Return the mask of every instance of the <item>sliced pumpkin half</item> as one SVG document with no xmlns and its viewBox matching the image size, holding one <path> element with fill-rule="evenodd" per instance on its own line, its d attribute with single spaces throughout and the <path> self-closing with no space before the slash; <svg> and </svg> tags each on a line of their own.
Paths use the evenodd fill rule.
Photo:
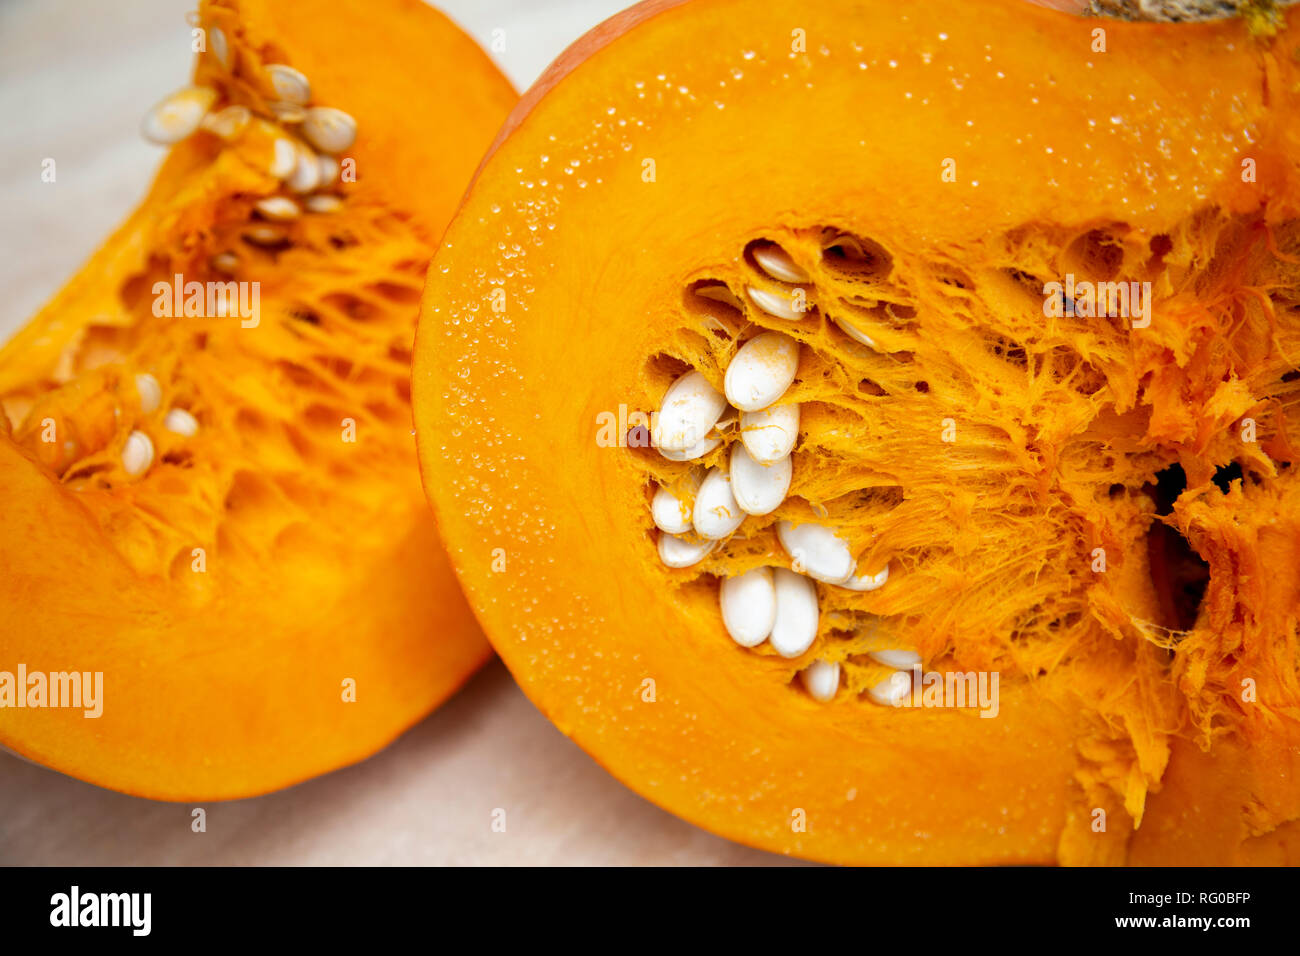
<svg viewBox="0 0 1300 956">
<path fill-rule="evenodd" d="M 1189 25 L 1085 19 L 1021 2 L 696 0 L 639 5 L 583 38 L 525 95 L 480 171 L 430 270 L 417 342 L 414 392 L 422 471 L 455 565 L 491 640 L 535 704 L 617 777 L 664 808 L 727 837 L 779 852 L 844 863 L 1169 863 L 1295 860 L 1300 781 L 1300 487 L 1293 464 L 1300 420 L 1299 11 Z"/>
<path fill-rule="evenodd" d="M 455 690 L 491 651 L 455 584 L 419 486 L 410 416 L 409 365 L 419 294 L 432 250 L 515 93 L 481 50 L 445 17 L 416 1 L 204 0 L 193 22 L 197 59 L 192 83 L 147 113 L 144 135 L 172 147 L 145 200 L 63 290 L 0 353 L 0 487 L 0 742 L 30 759 L 105 787 L 162 799 L 231 799 L 272 790 L 364 758 L 389 742 Z"/>
</svg>

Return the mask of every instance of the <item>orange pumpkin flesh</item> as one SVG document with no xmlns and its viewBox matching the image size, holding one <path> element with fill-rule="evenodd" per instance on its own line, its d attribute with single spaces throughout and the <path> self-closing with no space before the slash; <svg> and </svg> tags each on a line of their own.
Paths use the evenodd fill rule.
<svg viewBox="0 0 1300 956">
<path fill-rule="evenodd" d="M 1298 18 L 1174 26 L 1086 20 L 1016 2 L 695 2 L 641 5 L 584 38 L 521 101 L 480 170 L 430 269 L 417 341 L 413 390 L 422 471 L 455 567 L 494 646 L 537 706 L 617 777 L 663 807 L 722 835 L 783 853 L 853 863 L 1097 863 L 1294 862 L 1300 802 L 1300 710 L 1296 633 L 1300 599 L 1300 490 L 1292 466 L 1300 393 Z M 775 329 L 801 344 L 797 377 L 781 401 L 801 403 L 790 495 L 772 515 L 752 517 L 695 566 L 670 570 L 659 561 L 649 502 L 661 485 L 689 497 L 691 468 L 726 465 L 736 426 L 700 462 L 675 462 L 638 443 L 637 412 L 655 412 L 675 378 L 695 368 L 719 391 L 740 344 Z M 795 659 L 730 641 L 719 614 L 719 581 L 757 567 L 792 567 L 774 529 L 779 521 L 823 523 L 849 542 L 858 573 L 891 572 L 876 591 L 817 584 L 817 641 Z M 915 648 L 929 673 L 997 673 L 997 709 L 881 706 L 868 693 L 890 674 L 869 652 Z M 1044 314 L 1048 282 L 1150 282 L 1152 318 Z M 780 245 L 810 280 L 783 284 L 755 265 L 758 240 Z M 813 700 L 797 676 L 816 660 L 840 664 L 834 699 Z M 790 297 L 801 287 L 809 309 L 792 321 L 758 309 L 747 288 Z"/>
<path fill-rule="evenodd" d="M 444 17 L 414 0 L 376 2 L 217 0 L 201 4 L 198 21 L 211 41 L 197 59 L 194 83 L 219 90 L 215 110 L 238 103 L 253 116 L 231 143 L 201 130 L 173 147 L 143 204 L 43 311 L 0 354 L 0 481 L 7 493 L 0 524 L 0 671 L 103 673 L 102 717 L 85 718 L 82 709 L 0 707 L 0 742 L 31 759 L 106 787 L 163 799 L 229 799 L 272 790 L 364 758 L 379 749 L 454 691 L 490 652 L 449 570 L 417 481 L 409 410 L 408 363 L 418 297 L 429 257 L 481 153 L 516 96 L 482 51 Z M 344 110 L 357 122 L 356 142 L 336 158 L 356 171 L 314 191 L 322 207 L 280 227 L 253 210 L 257 201 L 276 195 L 307 203 L 272 174 L 274 140 L 299 134 L 300 126 L 274 120 L 270 65 L 285 63 L 309 78 L 311 103 Z M 260 317 L 160 317 L 154 283 L 184 280 L 260 282 Z M 135 431 L 148 435 L 155 454 L 143 475 L 129 475 L 122 458 Z M 189 436 L 168 429 L 167 412 L 188 410 L 199 427 Z M 139 378 L 150 375 L 162 395 L 156 410 Z M 255 229 L 283 229 L 283 236 L 258 245 Z"/>
</svg>

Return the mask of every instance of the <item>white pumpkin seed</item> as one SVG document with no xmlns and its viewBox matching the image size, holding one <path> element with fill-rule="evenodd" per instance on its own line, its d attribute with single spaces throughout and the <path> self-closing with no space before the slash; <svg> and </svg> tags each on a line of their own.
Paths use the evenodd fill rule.
<svg viewBox="0 0 1300 956">
<path fill-rule="evenodd" d="M 881 587 L 887 582 L 889 575 L 889 568 L 887 564 L 881 571 L 875 574 L 855 574 L 845 581 L 840 582 L 838 586 L 855 591 L 872 591 Z"/>
<path fill-rule="evenodd" d="M 247 107 L 240 105 L 232 105 L 215 112 L 207 113 L 201 121 L 201 128 L 227 142 L 233 141 L 241 134 L 251 120 L 251 112 Z"/>
<path fill-rule="evenodd" d="M 209 50 L 223 68 L 228 70 L 230 66 L 229 46 L 224 31 L 219 27 L 213 26 L 208 31 L 208 44 Z"/>
<path fill-rule="evenodd" d="M 277 121 L 286 125 L 292 125 L 302 123 L 306 116 L 306 109 L 301 105 L 283 101 L 274 101 L 268 104 L 268 108 Z"/>
<path fill-rule="evenodd" d="M 819 609 L 816 587 L 810 579 L 783 568 L 778 568 L 773 571 L 776 605 L 776 612 L 769 640 L 772 647 L 783 657 L 792 658 L 802 655 L 812 644 L 816 638 L 819 621 Z"/>
<path fill-rule="evenodd" d="M 800 418 L 800 405 L 796 404 L 774 405 L 758 411 L 741 413 L 740 421 L 742 442 L 752 457 L 761 464 L 770 465 L 790 455 L 797 441 Z"/>
<path fill-rule="evenodd" d="M 302 124 L 302 133 L 312 145 L 324 152 L 334 154 L 340 153 L 351 147 L 355 141 L 357 130 L 356 120 L 344 111 L 329 107 L 318 107 L 308 109 Z"/>
<path fill-rule="evenodd" d="M 299 157 L 299 152 L 293 141 L 285 137 L 279 137 L 274 141 L 272 157 L 268 170 L 269 174 L 275 178 L 281 180 L 287 179 L 296 169 Z"/>
<path fill-rule="evenodd" d="M 307 197 L 304 202 L 305 208 L 310 212 L 318 214 L 335 213 L 343 207 L 343 202 L 337 196 L 327 195 L 315 195 Z"/>
<path fill-rule="evenodd" d="M 912 674 L 908 671 L 897 670 L 888 677 L 869 688 L 866 692 L 872 701 L 883 706 L 899 706 L 910 697 L 912 690 Z"/>
<path fill-rule="evenodd" d="M 701 297 L 722 303 L 743 312 L 744 308 L 742 301 L 730 289 L 727 285 L 719 283 L 697 286 L 694 293 Z"/>
<path fill-rule="evenodd" d="M 319 181 L 318 188 L 325 188 L 334 184 L 338 179 L 340 168 L 338 160 L 327 154 L 319 154 L 317 158 L 319 169 Z"/>
<path fill-rule="evenodd" d="M 230 275 L 234 274 L 237 270 L 239 263 L 238 257 L 235 253 L 228 251 L 224 251 L 213 256 L 210 262 L 211 266 L 215 271 Z"/>
<path fill-rule="evenodd" d="M 730 462 L 731 490 L 740 508 L 749 515 L 760 516 L 773 512 L 784 501 L 789 489 L 792 477 L 792 461 L 788 456 L 769 466 L 762 465 L 754 460 L 743 443 L 736 443 L 731 446 Z"/>
<path fill-rule="evenodd" d="M 779 332 L 764 332 L 747 341 L 737 352 L 728 366 L 724 380 L 725 398 L 734 406 L 743 411 L 755 411 L 768 407 L 782 397 L 794 379 L 798 368 L 800 347 L 798 342 Z"/>
<path fill-rule="evenodd" d="M 684 451 L 704 441 L 726 408 L 726 400 L 700 372 L 693 370 L 682 375 L 671 384 L 665 395 L 655 422 L 654 443 L 661 451 Z"/>
<path fill-rule="evenodd" d="M 734 496 L 729 475 L 718 468 L 713 468 L 706 474 L 696 495 L 693 512 L 693 525 L 697 534 L 706 539 L 717 540 L 727 537 L 737 529 L 745 518 L 745 512 L 741 509 Z"/>
<path fill-rule="evenodd" d="M 677 535 L 661 533 L 658 539 L 658 553 L 663 564 L 670 568 L 685 568 L 696 564 L 711 552 L 716 545 L 714 540 L 692 541 Z"/>
<path fill-rule="evenodd" d="M 660 486 L 652 498 L 651 512 L 655 525 L 661 530 L 671 534 L 684 534 L 693 528 L 693 506 L 690 501 L 679 497 L 666 486 Z M 687 489 L 693 493 L 697 493 L 702 477 L 698 469 L 694 469 L 686 478 Z"/>
<path fill-rule="evenodd" d="M 294 170 L 286 180 L 286 185 L 291 191 L 299 193 L 307 193 L 316 189 L 319 183 L 320 167 L 314 152 L 304 144 L 294 143 L 297 150 Z"/>
<path fill-rule="evenodd" d="M 167 412 L 163 423 L 165 428 L 173 433 L 187 437 L 191 437 L 197 433 L 199 426 L 195 417 L 185 409 L 173 408 Z"/>
<path fill-rule="evenodd" d="M 796 570 L 827 583 L 840 584 L 851 576 L 855 569 L 855 563 L 848 544 L 827 527 L 810 523 L 795 525 L 788 521 L 780 521 L 777 527 L 778 537 L 783 547 L 792 558 Z"/>
<path fill-rule="evenodd" d="M 161 388 L 157 380 L 153 375 L 146 373 L 135 374 L 134 381 L 139 397 L 139 404 L 142 414 L 150 414 L 158 408 L 161 402 Z"/>
<path fill-rule="evenodd" d="M 907 671 L 919 666 L 922 660 L 920 654 L 913 650 L 901 649 L 886 649 L 868 652 L 870 657 L 879 663 L 900 671 Z"/>
<path fill-rule="evenodd" d="M 281 196 L 271 196 L 259 200 L 255 205 L 255 209 L 266 218 L 275 221 L 291 221 L 298 218 L 301 214 L 301 209 L 296 201 L 290 198 Z"/>
<path fill-rule="evenodd" d="M 809 695 L 815 700 L 824 702 L 833 699 L 837 692 L 840 680 L 841 666 L 838 662 L 830 662 L 817 660 L 800 672 L 800 678 Z"/>
<path fill-rule="evenodd" d="M 122 467 L 128 476 L 137 477 L 145 473 L 152 464 L 154 457 L 154 446 L 148 435 L 136 429 L 129 434 L 124 444 L 121 455 Z"/>
<path fill-rule="evenodd" d="M 754 647 L 766 640 L 774 627 L 776 611 L 776 595 L 772 568 L 760 567 L 724 580 L 720 587 L 719 599 L 724 626 L 732 639 L 742 647 Z"/>
<path fill-rule="evenodd" d="M 265 247 L 279 245 L 287 241 L 287 235 L 282 227 L 269 223 L 251 223 L 242 233 L 242 237 L 247 241 L 255 245 Z"/>
<path fill-rule="evenodd" d="M 285 64 L 267 64 L 266 71 L 278 99 L 293 104 L 304 106 L 310 102 L 311 96 L 310 84 L 306 76 L 299 71 Z"/>
<path fill-rule="evenodd" d="M 790 283 L 803 283 L 809 280 L 809 274 L 794 262 L 787 252 L 776 243 L 756 245 L 752 251 L 755 262 L 768 276 L 779 281 Z"/>
<path fill-rule="evenodd" d="M 752 287 L 747 287 L 746 292 L 755 305 L 763 311 L 778 318 L 796 321 L 802 319 L 806 313 L 806 306 L 804 311 L 795 310 L 793 299 L 773 292 Z"/>
<path fill-rule="evenodd" d="M 845 316 L 841 315 L 834 318 L 836 325 L 849 336 L 860 343 L 874 350 L 879 350 L 876 342 L 860 328 Z"/>
<path fill-rule="evenodd" d="M 702 458 L 718 447 L 721 443 L 721 438 L 716 436 L 708 436 L 690 447 L 681 451 L 665 449 L 661 447 L 657 449 L 662 456 L 669 460 L 679 462 L 696 460 Z"/>
<path fill-rule="evenodd" d="M 145 138 L 160 145 L 170 145 L 184 139 L 198 130 L 204 118 L 217 98 L 216 90 L 208 87 L 187 87 L 172 94 L 150 110 L 143 120 L 141 130 Z"/>
</svg>

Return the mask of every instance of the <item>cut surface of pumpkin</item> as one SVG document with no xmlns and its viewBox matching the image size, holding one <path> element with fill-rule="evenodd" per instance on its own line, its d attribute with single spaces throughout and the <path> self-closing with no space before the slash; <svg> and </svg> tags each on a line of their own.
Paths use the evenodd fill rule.
<svg viewBox="0 0 1300 956">
<path fill-rule="evenodd" d="M 204 0 L 192 24 L 201 43 L 192 84 L 149 110 L 141 130 L 152 141 L 173 146 L 142 205 L 55 298 L 0 353 L 0 487 L 0 742 L 23 756 L 102 786 L 162 799 L 220 799 L 263 793 L 361 759 L 385 745 L 455 690 L 490 652 L 453 578 L 419 486 L 410 418 L 408 362 L 426 264 L 484 148 L 516 99 L 513 90 L 478 47 L 445 17 L 413 0 L 366 2 Z"/>
<path fill-rule="evenodd" d="M 496 648 L 535 704 L 617 777 L 676 814 L 744 843 L 821 860 L 862 863 L 1224 863 L 1287 860 L 1300 807 L 1300 486 L 1292 465 L 1300 412 L 1300 126 L 1300 13 L 1177 26 L 1084 19 L 1021 2 L 694 2 L 642 4 L 573 46 L 522 100 L 487 157 L 430 270 L 417 341 L 413 389 L 422 472 L 459 577 Z"/>
</svg>

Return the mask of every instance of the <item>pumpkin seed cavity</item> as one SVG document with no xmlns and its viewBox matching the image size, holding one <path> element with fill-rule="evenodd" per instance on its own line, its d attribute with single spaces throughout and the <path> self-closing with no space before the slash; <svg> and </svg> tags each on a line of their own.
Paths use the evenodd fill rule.
<svg viewBox="0 0 1300 956">
<path fill-rule="evenodd" d="M 71 491 L 106 496 L 127 495 L 128 507 L 91 508 L 125 557 L 144 574 L 165 573 L 194 547 L 255 541 L 254 550 L 274 550 L 281 538 L 297 548 L 305 529 L 300 509 L 262 507 L 268 501 L 353 496 L 359 514 L 374 503 L 365 483 L 407 451 L 409 408 L 410 303 L 418 298 L 431 248 L 404 214 L 376 205 L 342 219 L 348 196 L 340 187 L 341 156 L 357 139 L 357 123 L 343 110 L 313 102 L 311 81 L 287 63 L 261 64 L 262 45 L 231 17 L 208 25 L 209 50 L 197 61 L 195 82 L 161 101 L 142 120 L 143 136 L 163 146 L 206 135 L 217 146 L 208 165 L 187 179 L 184 193 L 154 200 L 155 218 L 140 227 L 140 267 L 121 284 L 112 311 L 66 341 L 52 373 L 8 384 L 0 399 L 14 438 Z M 260 324 L 244 329 L 227 294 L 205 303 L 204 318 L 155 314 L 152 287 L 178 274 L 188 283 L 238 288 L 231 279 L 274 279 L 274 300 L 263 295 Z M 343 444 L 338 422 L 353 417 L 368 437 L 362 444 Z M 685 541 L 665 559 L 697 564 L 702 553 L 699 543 Z M 311 535 L 356 535 L 357 529 L 312 528 Z M 200 427 L 209 414 L 220 427 Z"/>
<path fill-rule="evenodd" d="M 631 449 L 653 508 L 668 581 L 682 585 L 681 600 L 696 601 L 701 584 L 718 583 L 717 630 L 749 653 L 788 663 L 780 672 L 809 701 L 892 706 L 907 698 L 924 666 L 975 659 L 1005 677 L 1034 680 L 1092 641 L 1117 614 L 1160 647 L 1205 632 L 1203 608 L 1230 600 L 1232 574 L 1220 581 L 1176 522 L 1217 529 L 1196 510 L 1205 495 L 1228 494 L 1233 467 L 1248 495 L 1283 467 L 1237 433 L 1246 419 L 1201 434 L 1215 483 L 1168 482 L 1188 446 L 1150 438 L 1143 415 L 1154 408 L 1173 422 L 1172 395 L 1227 395 L 1227 385 L 1174 378 L 1154 386 L 1108 377 L 1104 362 L 1123 368 L 1134 351 L 1159 343 L 1125 317 L 1066 313 L 1044 323 L 1046 290 L 1065 275 L 1193 290 L 1217 302 L 1229 300 L 1226 266 L 1216 259 L 1228 236 L 1243 247 L 1241 287 L 1271 290 L 1214 315 L 1247 352 L 1284 326 L 1290 339 L 1299 308 L 1294 265 L 1300 227 L 1290 220 L 1261 240 L 1246 221 L 1205 215 L 1166 235 L 1147 236 L 1121 223 L 1086 231 L 1037 222 L 999 240 L 996 263 L 971 272 L 937 253 L 902 264 L 880 243 L 827 226 L 792 228 L 757 239 L 688 278 L 676 328 L 644 366 L 637 406 L 658 412 L 659 449 Z M 1300 381 L 1288 358 L 1278 357 L 1249 381 L 1248 391 L 1290 405 L 1241 405 L 1260 434 L 1285 434 Z M 1159 607 L 1132 610 L 1094 563 L 1098 545 L 1149 555 Z M 926 308 L 941 318 L 942 342 L 920 334 Z M 1191 331 L 1178 347 L 1200 355 Z M 1072 421 L 1091 424 L 1060 439 Z"/>
<path fill-rule="evenodd" d="M 791 660 L 804 692 L 816 702 L 836 699 L 849 663 L 854 669 L 853 692 L 878 705 L 892 705 L 922 662 L 918 652 L 870 641 L 877 651 L 847 650 L 830 633 L 874 631 L 877 615 L 845 608 L 873 602 L 865 595 L 883 588 L 890 578 L 885 557 L 856 551 L 836 527 L 823 521 L 827 511 L 822 502 L 799 502 L 795 458 L 801 422 L 800 367 L 809 356 L 807 331 L 836 328 L 849 349 L 876 345 L 858 317 L 835 305 L 843 298 L 861 301 L 863 275 L 871 275 L 883 250 L 832 230 L 816 230 L 790 248 L 812 247 L 812 254 L 796 256 L 771 239 L 755 240 L 736 261 L 738 275 L 732 283 L 711 279 L 694 282 L 685 299 L 701 304 L 706 326 L 722 345 L 673 357 L 691 367 L 674 375 L 662 393 L 653 425 L 655 457 L 672 465 L 655 468 L 648 501 L 663 565 L 696 577 L 710 558 L 718 562 L 720 629 L 742 648 Z M 821 604 L 838 592 L 832 617 L 823 616 Z M 836 267 L 843 264 L 850 281 L 837 281 Z M 820 306 L 822 284 L 828 286 L 825 306 Z"/>
</svg>

